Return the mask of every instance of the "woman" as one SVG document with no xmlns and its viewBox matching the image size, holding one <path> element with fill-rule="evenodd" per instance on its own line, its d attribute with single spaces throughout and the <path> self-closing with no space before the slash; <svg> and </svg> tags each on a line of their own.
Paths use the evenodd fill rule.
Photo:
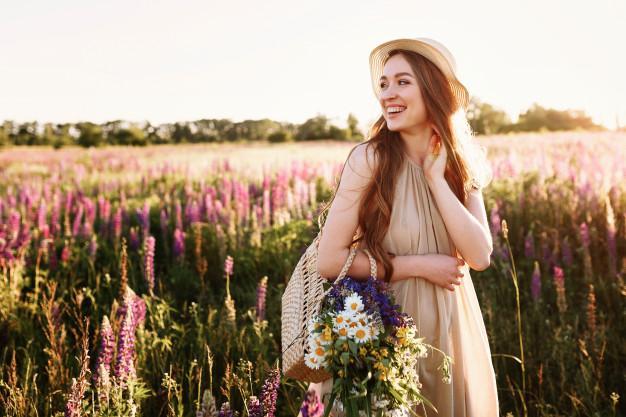
<svg viewBox="0 0 626 417">
<path fill-rule="evenodd" d="M 426 342 L 444 351 L 453 358 L 449 384 L 441 380 L 441 356 L 435 351 L 419 362 L 418 368 L 423 394 L 437 407 L 438 413 L 423 405 L 416 407 L 416 413 L 421 416 L 460 417 L 490 417 L 499 415 L 495 376 L 485 327 L 468 268 L 482 271 L 489 267 L 492 244 L 481 188 L 492 180 L 483 148 L 474 143 L 465 115 L 469 97 L 466 88 L 457 80 L 454 58 L 444 46 L 431 38 L 393 40 L 376 47 L 369 56 L 372 82 L 383 113 L 371 130 L 369 140 L 356 146 L 349 155 L 327 215 L 319 245 L 318 272 L 329 280 L 336 277 L 347 257 L 352 242 L 358 242 L 358 248 L 368 248 L 377 261 L 379 276 L 389 282 L 402 309 L 413 317 L 420 333 Z M 359 250 L 347 274 L 356 279 L 366 279 L 370 272 L 368 257 Z M 332 380 L 310 386 L 322 397 L 331 390 Z"/>
</svg>

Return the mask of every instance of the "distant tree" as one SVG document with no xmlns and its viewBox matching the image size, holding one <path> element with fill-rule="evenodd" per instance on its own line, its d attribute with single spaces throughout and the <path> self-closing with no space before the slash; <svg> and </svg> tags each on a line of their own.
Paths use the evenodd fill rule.
<svg viewBox="0 0 626 417">
<path fill-rule="evenodd" d="M 467 112 L 468 121 L 473 131 L 478 135 L 487 135 L 504 132 L 511 123 L 511 121 L 507 114 L 503 111 L 494 107 L 487 103 L 482 102 L 478 99 L 472 96 Z"/>
<path fill-rule="evenodd" d="M 268 141 L 274 143 L 284 142 L 288 142 L 293 140 L 293 137 L 291 133 L 287 131 L 283 130 L 280 130 L 273 133 L 268 136 Z"/>
<path fill-rule="evenodd" d="M 512 130 L 517 131 L 536 131 L 545 130 L 549 131 L 582 129 L 580 130 L 606 130 L 603 126 L 597 125 L 593 123 L 592 119 L 581 110 L 560 110 L 545 108 L 535 102 L 527 111 L 519 115 L 518 122 L 514 125 Z"/>
<path fill-rule="evenodd" d="M 348 129 L 347 127 L 348 134 L 348 138 L 351 140 L 358 141 L 362 140 L 363 136 L 362 132 L 358 129 L 358 121 L 356 117 L 351 113 L 348 116 L 347 121 Z"/>
<path fill-rule="evenodd" d="M 87 147 L 95 147 L 100 146 L 104 143 L 103 130 L 101 126 L 90 122 L 79 122 L 76 126 L 80 133 L 77 142 L 80 146 Z"/>
</svg>

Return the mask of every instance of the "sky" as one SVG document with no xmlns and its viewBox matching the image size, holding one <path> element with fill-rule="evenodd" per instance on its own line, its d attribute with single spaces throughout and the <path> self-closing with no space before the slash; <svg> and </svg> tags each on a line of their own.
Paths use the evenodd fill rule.
<svg viewBox="0 0 626 417">
<path fill-rule="evenodd" d="M 513 120 L 536 102 L 545 107 L 583 110 L 597 122 L 611 128 L 626 124 L 626 46 L 626 0 L 578 0 L 380 1 L 362 0 L 166 1 L 159 0 L 105 1 L 34 0 L 22 2 L 4 2 L 0 7 L 0 120 L 62 122 L 123 120 L 161 123 L 223 117 L 236 121 L 267 118 L 285 122 L 300 123 L 319 114 L 327 115 L 335 124 L 344 125 L 349 112 L 354 114 L 365 128 L 380 115 L 380 107 L 371 88 L 368 59 L 370 51 L 379 44 L 395 38 L 429 37 L 444 43 L 456 58 L 459 78 L 468 88 L 470 94 L 507 112 Z"/>
</svg>

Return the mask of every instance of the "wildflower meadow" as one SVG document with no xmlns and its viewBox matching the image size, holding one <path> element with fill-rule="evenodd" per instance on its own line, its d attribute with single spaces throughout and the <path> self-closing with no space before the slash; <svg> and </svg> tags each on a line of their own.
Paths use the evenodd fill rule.
<svg viewBox="0 0 626 417">
<path fill-rule="evenodd" d="M 280 299 L 294 266 L 316 233 L 320 204 L 328 200 L 352 143 L 151 146 L 146 148 L 110 147 L 95 149 L 8 148 L 0 152 L 0 416 L 264 416 L 296 416 L 302 407 L 308 415 L 322 415 L 315 398 L 306 392 L 307 384 L 284 377 L 280 371 Z M 624 400 L 626 259 L 626 133 L 569 133 L 483 137 L 495 178 L 483 193 L 494 243 L 491 266 L 483 272 L 471 271 L 487 330 L 496 375 L 502 416 L 625 416 Z"/>
</svg>

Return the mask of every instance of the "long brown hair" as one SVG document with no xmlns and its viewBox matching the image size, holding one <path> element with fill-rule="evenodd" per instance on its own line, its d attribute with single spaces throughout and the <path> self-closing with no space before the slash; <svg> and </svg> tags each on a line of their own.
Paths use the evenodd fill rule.
<svg viewBox="0 0 626 417">
<path fill-rule="evenodd" d="M 382 246 L 382 242 L 389 229 L 396 184 L 399 171 L 405 158 L 404 145 L 399 133 L 388 129 L 382 114 L 371 128 L 366 142 L 366 154 L 370 146 L 373 150 L 375 162 L 371 180 L 363 191 L 358 213 L 358 224 L 360 233 L 353 238 L 353 244 L 362 240 L 376 260 L 382 263 L 385 271 L 384 280 L 389 282 L 393 273 L 393 267 L 391 261 L 393 254 L 387 253 Z M 467 198 L 467 191 L 471 175 L 467 164 L 457 148 L 458 143 L 451 117 L 460 109 L 446 77 L 430 60 L 415 52 L 403 50 L 392 50 L 386 59 L 397 54 L 403 55 L 411 67 L 417 79 L 428 114 L 428 119 L 436 128 L 446 149 L 448 157 L 444 177 L 457 198 L 464 204 Z M 322 215 L 330 206 L 339 186 L 338 182 L 332 199 L 322 210 Z"/>
</svg>

